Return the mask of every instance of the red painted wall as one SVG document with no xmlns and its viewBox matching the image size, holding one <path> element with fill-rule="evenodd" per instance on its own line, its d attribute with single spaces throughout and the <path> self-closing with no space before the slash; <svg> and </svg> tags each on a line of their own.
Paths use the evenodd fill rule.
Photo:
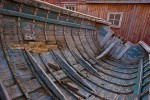
<svg viewBox="0 0 150 100">
<path fill-rule="evenodd" d="M 136 43 L 141 40 L 142 40 L 149 44 L 150 46 L 150 4 L 96 4 L 90 4 L 86 6 L 87 12 L 87 14 L 94 15 L 92 16 L 100 17 L 106 19 L 107 19 L 107 14 L 110 12 L 121 12 L 125 13 L 123 15 L 122 23 L 120 28 L 112 28 L 112 29 L 115 33 L 120 35 L 128 40 L 133 41 L 131 42 Z M 82 12 L 82 10 L 78 10 L 81 12 Z"/>
<path fill-rule="evenodd" d="M 44 0 L 50 3 L 52 3 L 61 6 L 62 8 L 64 4 L 67 3 L 71 3 L 76 4 L 77 8 L 77 11 L 94 16 L 102 18 L 107 19 L 107 14 L 110 12 L 121 12 L 125 13 L 123 15 L 122 23 L 120 28 L 111 28 L 115 33 L 120 35 L 126 39 L 134 43 L 138 43 L 138 41 L 142 40 L 148 44 L 149 46 L 150 44 L 150 4 L 87 4 L 86 5 L 85 0 Z"/>
</svg>

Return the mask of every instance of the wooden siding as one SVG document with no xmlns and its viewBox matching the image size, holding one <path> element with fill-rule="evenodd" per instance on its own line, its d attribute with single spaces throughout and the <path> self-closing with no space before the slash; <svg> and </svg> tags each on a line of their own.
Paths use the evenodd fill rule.
<svg viewBox="0 0 150 100">
<path fill-rule="evenodd" d="M 110 28 L 117 34 L 118 34 L 128 40 L 134 43 L 138 43 L 141 40 L 145 41 L 146 43 L 150 45 L 150 25 L 150 4 L 115 4 L 104 4 L 106 3 L 100 4 L 88 4 L 81 2 L 79 4 L 79 0 L 74 0 L 70 2 L 76 4 L 77 8 L 77 11 L 94 16 L 102 18 L 107 19 L 107 14 L 110 12 L 124 12 L 122 21 L 121 26 L 120 28 Z M 65 3 L 69 3 L 69 0 L 62 0 L 63 1 L 62 3 L 61 0 L 54 0 L 54 1 L 61 1 L 59 2 L 55 3 L 55 4 L 60 6 L 63 7 Z M 50 3 L 52 3 L 51 1 Z"/>
<path fill-rule="evenodd" d="M 86 0 L 41 0 L 43 1 L 55 4 L 59 4 L 70 3 L 75 3 L 79 4 L 82 3 L 86 3 Z"/>
<path fill-rule="evenodd" d="M 94 16 L 99 17 L 106 19 L 107 19 L 107 14 L 110 12 L 124 12 L 122 21 L 121 28 L 112 28 L 112 29 L 115 33 L 120 34 L 120 35 L 128 40 L 134 42 L 132 43 L 136 43 L 141 40 L 142 40 L 149 44 L 150 46 L 150 38 L 149 40 L 150 34 L 150 29 L 149 31 L 150 23 L 150 4 L 88 4 L 86 7 L 86 14 L 89 14 Z M 78 11 L 85 13 L 83 10 L 78 9 Z M 81 6 L 80 8 L 82 8 Z"/>
</svg>

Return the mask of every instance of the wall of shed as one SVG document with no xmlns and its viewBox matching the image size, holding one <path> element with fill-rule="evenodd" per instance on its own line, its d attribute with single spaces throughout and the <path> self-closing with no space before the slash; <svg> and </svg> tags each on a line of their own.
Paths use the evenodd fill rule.
<svg viewBox="0 0 150 100">
<path fill-rule="evenodd" d="M 112 28 L 113 31 L 117 34 L 119 34 L 126 39 L 132 41 L 133 43 L 137 43 L 138 41 L 143 40 L 150 45 L 150 4 L 88 4 L 86 10 L 86 14 L 89 14 L 94 16 L 99 17 L 106 19 L 107 19 L 107 14 L 110 12 L 124 12 L 122 22 L 121 27 L 117 29 L 118 28 Z M 78 11 L 85 13 L 85 11 L 78 9 Z M 80 4 L 78 8 L 82 8 Z"/>
<path fill-rule="evenodd" d="M 65 3 L 76 4 L 77 7 L 77 11 L 94 16 L 102 18 L 107 19 L 107 14 L 110 12 L 124 12 L 121 27 L 119 28 L 111 28 L 115 33 L 120 35 L 125 38 L 125 39 L 130 41 L 134 43 L 138 43 L 141 40 L 145 41 L 146 43 L 150 45 L 150 10 L 150 4 L 86 4 L 84 1 L 86 0 L 44 0 L 50 3 L 53 3 L 59 6 L 63 7 Z"/>
</svg>

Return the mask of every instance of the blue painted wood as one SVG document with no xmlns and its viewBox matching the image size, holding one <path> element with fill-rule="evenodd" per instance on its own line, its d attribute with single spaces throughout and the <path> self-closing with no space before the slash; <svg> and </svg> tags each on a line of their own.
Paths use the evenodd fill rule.
<svg viewBox="0 0 150 100">
<path fill-rule="evenodd" d="M 101 26 L 97 29 L 99 30 L 98 33 L 99 34 L 101 34 L 101 36 L 105 36 L 109 31 L 108 30 L 105 26 Z"/>
<path fill-rule="evenodd" d="M 144 41 L 140 41 L 139 43 L 149 54 L 150 52 L 150 46 L 147 45 Z"/>
<path fill-rule="evenodd" d="M 92 67 L 92 65 L 79 56 L 74 52 L 71 50 L 72 53 L 76 59 L 82 66 L 95 75 L 99 77 L 100 76 L 96 70 Z"/>
<path fill-rule="evenodd" d="M 116 58 L 119 59 L 124 55 L 122 54 L 125 54 L 128 49 L 129 49 L 131 45 L 130 46 L 130 42 L 128 42 L 124 45 L 123 45 L 122 49 L 123 48 L 120 52 Z"/>
<path fill-rule="evenodd" d="M 44 81 L 48 88 L 53 91 L 53 92 L 59 99 L 63 100 L 67 100 L 67 99 L 59 89 L 54 83 L 48 76 L 41 67 L 36 61 L 30 53 L 31 52 L 27 51 L 26 52 L 28 56 L 28 57 L 33 65 L 33 66 L 36 71 L 36 74 L 37 72 L 42 80 L 43 81 Z"/>
<path fill-rule="evenodd" d="M 32 19 L 44 22 L 52 23 L 57 24 L 69 26 L 81 28 L 91 29 L 96 30 L 96 28 L 92 26 L 86 25 L 82 25 L 68 22 L 56 20 L 47 18 L 47 20 L 45 17 L 37 16 L 32 15 L 24 13 L 20 13 L 15 11 L 11 11 L 3 9 L 0 9 L 0 14 L 9 15 L 19 17 L 27 18 L 28 19 Z"/>
<path fill-rule="evenodd" d="M 53 50 L 52 49 L 53 53 L 58 60 L 62 66 L 59 66 L 63 68 L 62 69 L 66 70 L 70 75 L 83 85 L 89 89 L 93 91 L 95 90 L 88 84 L 88 83 L 84 81 L 76 71 L 64 60 L 58 53 Z"/>
<path fill-rule="evenodd" d="M 11 10 L 18 11 L 19 11 L 19 7 L 16 3 L 12 2 L 10 2 L 6 3 L 3 7 L 3 9 Z"/>
<path fill-rule="evenodd" d="M 98 33 L 98 37 L 99 39 L 98 40 L 101 47 L 103 47 L 112 36 L 114 33 L 107 27 L 105 27 L 105 30 L 107 30 L 107 34 L 103 36 L 102 37 L 100 33 Z M 100 39 L 100 37 L 101 37 L 101 38 Z"/>
<path fill-rule="evenodd" d="M 143 69 L 143 77 L 142 81 L 141 94 L 140 100 L 149 100 L 150 98 L 149 92 L 150 90 L 149 91 L 150 83 L 150 68 L 149 70 L 150 66 L 149 58 L 148 60 L 146 59 L 142 62 L 144 62 L 143 65 L 144 66 Z M 145 62 L 146 62 L 146 63 L 145 64 Z"/>
<path fill-rule="evenodd" d="M 113 42 L 107 49 L 106 47 L 106 50 L 102 52 L 99 56 L 95 57 L 98 59 L 100 59 L 105 56 L 110 52 L 117 42 Z"/>
<path fill-rule="evenodd" d="M 0 100 L 11 100 L 3 85 L 1 81 L 0 84 Z"/>
<path fill-rule="evenodd" d="M 142 85 L 143 69 L 143 58 L 139 61 L 139 65 L 138 72 L 139 70 L 138 75 L 137 82 L 134 89 L 134 99 L 136 100 L 140 100 L 141 91 Z"/>
<path fill-rule="evenodd" d="M 67 32 L 72 32 L 74 37 L 78 32 L 80 28 L 86 28 L 84 29 L 80 29 L 82 30 L 80 35 L 81 43 L 81 48 L 85 49 L 85 50 L 81 51 L 81 49 L 78 49 L 82 56 L 83 55 L 84 55 L 85 58 L 89 57 L 87 59 L 90 63 L 95 61 L 96 62 L 95 66 L 100 67 L 96 64 L 102 63 L 98 61 L 95 57 L 91 55 L 91 53 L 87 54 L 85 53 L 83 54 L 83 51 L 89 52 L 89 50 L 86 51 L 85 40 L 86 37 L 81 35 L 85 35 L 85 29 L 88 29 L 97 30 L 99 37 L 102 37 L 99 42 L 104 49 L 110 45 L 112 41 L 107 41 L 112 38 L 111 37 L 113 33 L 112 32 L 104 28 L 108 26 L 103 27 L 102 23 L 100 26 L 102 26 L 101 28 L 98 26 L 93 27 L 94 25 L 82 23 L 82 25 L 80 25 L 81 23 L 81 19 L 85 19 L 84 18 L 83 16 L 79 18 L 78 15 L 81 16 L 80 14 L 71 12 L 67 13 L 69 14 L 61 14 L 67 10 L 65 10 L 57 7 L 51 6 L 53 5 L 42 7 L 45 5 L 41 3 L 36 4 L 38 3 L 35 1 L 29 0 L 25 1 L 27 0 L 18 1 L 19 3 L 13 3 L 9 0 L 0 0 L 2 1 L 6 1 L 11 2 L 9 4 L 5 3 L 2 3 L 3 9 L 5 10 L 0 10 L 0 14 L 4 15 L 4 20 L 1 26 L 6 28 L 11 26 L 15 27 L 19 25 L 20 27 L 19 22 L 21 25 L 21 30 L 23 33 L 28 30 L 27 34 L 30 30 L 32 33 L 32 28 L 35 28 L 35 33 L 38 32 L 44 32 L 44 30 L 48 32 L 53 30 L 46 28 L 48 26 L 40 25 L 40 24 L 46 22 L 45 25 L 48 23 L 63 25 L 67 26 L 66 28 L 70 28 L 68 26 L 70 26 L 75 28 L 76 27 L 75 31 L 72 30 L 60 29 L 56 27 L 55 31 L 56 33 L 56 37 L 54 36 L 57 41 L 57 35 L 62 35 L 62 32 L 66 32 L 66 37 L 64 38 L 71 38 L 67 36 L 68 34 Z M 74 54 L 79 63 L 80 63 L 86 68 L 93 73 L 97 75 L 100 74 L 104 75 L 108 79 L 107 83 L 108 82 L 112 80 L 112 82 L 117 83 L 118 79 L 114 78 L 108 76 L 113 76 L 118 77 L 123 74 L 118 74 L 117 72 L 121 73 L 121 69 L 126 71 L 131 69 L 135 70 L 138 68 L 128 65 L 119 63 L 116 59 L 116 63 L 111 63 L 116 65 L 117 63 L 118 67 L 112 68 L 113 70 L 109 69 L 110 70 L 106 70 L 105 66 L 110 67 L 106 65 L 104 65 L 105 70 L 102 68 L 99 73 L 87 62 L 76 52 L 74 51 L 77 55 Z M 139 75 L 137 83 L 136 92 L 134 92 L 138 95 L 137 97 L 139 100 L 140 90 L 142 94 L 147 93 L 149 85 L 150 78 L 149 75 L 150 72 L 148 67 L 145 67 L 143 72 L 140 71 L 143 70 L 139 68 Z M 73 60 L 68 60 L 67 64 L 63 58 L 59 58 L 59 53 L 58 56 L 56 60 L 59 60 L 59 64 L 63 66 L 63 68 L 62 69 L 66 71 L 67 68 L 67 75 L 69 72 L 69 77 L 73 77 L 75 81 L 76 82 L 82 84 L 82 79 L 84 84 L 84 88 L 93 89 L 93 86 L 89 87 L 90 84 L 87 84 L 85 77 L 84 80 L 79 76 L 73 76 L 74 74 L 72 70 L 69 68 L 73 68 L 68 63 Z M 132 58 L 137 58 L 144 54 L 143 49 L 143 48 L 138 45 L 131 45 L 131 47 L 127 52 L 124 57 L 122 52 L 121 52 L 118 58 L 121 56 L 125 58 L 130 58 L 132 59 L 126 61 L 135 60 Z M 48 75 L 43 71 L 38 67 L 42 67 L 37 64 L 37 59 L 32 61 L 33 65 L 32 69 L 37 69 L 35 70 L 34 70 L 38 77 L 39 77 L 44 80 L 44 81 L 40 83 L 44 83 L 49 90 L 50 88 L 48 87 L 55 88 L 54 86 L 50 86 L 49 81 L 46 75 Z M 15 65 L 17 61 L 21 62 L 25 62 L 22 57 L 18 50 L 7 50 L 3 50 L 9 52 L 4 55 L 9 54 L 11 63 L 13 63 L 13 69 L 18 67 L 19 66 Z M 21 18 L 21 23 L 19 19 L 18 20 L 18 24 L 16 24 L 16 20 L 14 23 L 13 21 L 9 23 L 8 24 L 7 20 L 5 24 L 5 14 L 8 18 L 8 16 L 16 17 L 14 18 L 17 19 L 17 17 Z M 17 75 L 21 75 L 26 72 L 21 69 L 19 71 L 15 69 L 14 73 Z M 0 63 L 1 68 L 5 68 L 7 64 L 1 60 Z M 119 49 L 112 48 L 117 52 L 111 52 L 116 54 L 119 50 Z M 125 84 L 129 82 L 133 84 L 133 81 L 125 81 Z M 70 51 L 66 51 L 64 47 L 63 49 L 65 54 Z M 107 98 L 107 92 L 103 92 L 100 93 L 105 93 L 105 97 Z M 32 23 L 32 19 L 37 21 L 36 23 Z M 72 45 L 68 39 L 68 44 L 66 45 Z M 124 84 L 122 80 L 119 84 Z M 27 68 L 30 66 L 23 66 L 23 67 Z M 56 90 L 55 94 L 60 91 Z M 29 22 L 25 22 L 28 18 Z M 57 94 L 58 96 L 61 95 L 62 97 L 62 94 Z M 36 12 L 36 8 L 37 6 L 38 10 Z M 46 60 L 47 59 L 43 58 L 42 59 L 46 61 Z M 76 72 L 75 75 L 79 73 L 80 72 Z M 30 7 L 26 6 L 30 4 Z M 46 11 L 50 10 L 50 13 Z M 144 99 L 142 100 L 145 100 L 145 95 L 144 95 Z M 11 0 L 13 1 L 17 1 L 18 0 Z M 88 18 L 95 19 L 91 17 L 90 17 Z M 33 25 L 30 24 L 36 24 L 32 27 Z M 0 56 L 2 56 L 1 53 L 0 51 Z M 40 99 L 45 99 L 43 98 L 37 98 Z M 93 21 L 89 19 L 88 21 Z M 3 73 L 0 74 L 4 76 Z M 78 78 L 76 80 L 74 77 Z M 5 33 L 6 37 L 8 36 Z M 3 70 L 0 70 L 1 73 Z M 22 7 L 19 5 L 23 5 Z M 69 19 L 65 19 L 69 17 Z M 38 23 L 38 21 L 42 22 Z M 116 48 L 119 48 L 116 46 L 115 44 Z M 114 70 L 115 68 L 118 70 Z M 141 76 L 143 73 L 143 77 Z M 143 78 L 142 80 L 141 82 L 141 78 Z M 10 43 L 11 41 L 8 40 Z M 124 52 L 127 50 L 122 51 Z M 111 87 L 111 84 L 110 86 L 107 87 Z M 61 97 L 58 98 L 62 99 Z M 8 38 L 10 38 L 9 35 Z M 75 46 L 78 47 L 78 45 Z M 130 74 L 129 71 L 128 74 Z M 143 91 L 141 89 L 142 87 Z M 27 9 L 30 8 L 32 9 Z M 59 9 L 54 9 L 57 8 Z M 60 10 L 60 15 L 59 13 Z M 22 21 L 25 20 L 24 22 Z M 6 30 L 8 29 L 3 29 Z M 55 56 L 57 55 L 56 53 Z M 65 56 L 68 57 L 70 56 Z M 110 72 L 108 71 L 111 70 Z"/>
<path fill-rule="evenodd" d="M 128 56 L 133 58 L 140 57 L 142 56 L 142 47 L 139 45 L 134 45 L 132 46 L 128 49 L 127 54 L 130 55 Z M 125 54 L 126 54 L 126 53 L 125 52 Z"/>
</svg>

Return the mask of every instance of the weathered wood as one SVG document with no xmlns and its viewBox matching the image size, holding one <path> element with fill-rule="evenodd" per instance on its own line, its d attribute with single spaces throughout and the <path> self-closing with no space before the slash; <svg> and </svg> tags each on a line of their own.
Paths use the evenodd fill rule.
<svg viewBox="0 0 150 100">
<path fill-rule="evenodd" d="M 13 64 L 17 63 L 16 62 L 12 64 L 11 61 L 9 54 L 7 50 L 9 49 L 6 48 L 6 44 L 4 43 L 4 39 L 3 34 L 0 34 L 0 38 L 1 42 L 0 40 L 3 50 L 4 54 L 5 54 L 5 58 L 10 69 L 10 71 L 11 71 L 14 78 L 19 87 L 26 99 L 31 99 L 29 95 L 24 89 L 23 84 L 22 86 L 21 81 L 20 77 L 17 76 L 16 71 L 17 69 L 14 68 Z M 25 73 L 21 73 L 19 74 L 23 74 Z M 14 60 L 16 60 L 15 58 Z"/>
<path fill-rule="evenodd" d="M 11 100 L 5 88 L 2 83 L 1 81 L 0 84 L 0 99 L 3 100 Z"/>
<path fill-rule="evenodd" d="M 43 17 L 36 16 L 23 13 L 12 11 L 1 9 L 0 10 L 1 15 L 2 14 L 14 16 L 21 17 L 25 18 L 32 19 L 40 21 L 45 22 L 56 24 L 64 25 L 69 26 L 81 28 L 84 28 L 96 30 L 96 28 L 91 26 L 83 25 L 81 25 L 73 23 L 67 22 L 56 20 L 50 19 L 46 19 Z"/>
<path fill-rule="evenodd" d="M 76 17 L 78 16 L 76 15 L 80 15 L 78 17 L 81 18 L 83 18 L 89 20 L 90 19 L 92 21 L 105 24 L 110 25 L 111 23 L 105 20 L 98 17 L 96 17 L 82 13 L 74 11 L 68 10 L 69 9 L 64 9 L 64 7 L 60 7 L 46 2 L 44 2 L 40 0 L 34 0 L 34 4 L 33 1 L 27 0 L 29 1 L 23 1 L 13 0 L 13 1 L 27 5 L 28 5 L 40 8 L 47 10 L 49 10 L 64 13 L 62 14 L 67 14 L 67 15 Z"/>
<path fill-rule="evenodd" d="M 122 54 L 126 54 L 125 53 L 130 47 L 130 43 L 128 42 L 124 45 L 124 49 L 120 52 L 116 58 L 117 59 L 119 59 L 124 55 Z"/>
<path fill-rule="evenodd" d="M 2 47 L 0 44 L 0 66 L 1 78 L 5 87 L 7 87 L 7 91 L 11 99 L 31 99 L 39 99 L 46 100 L 51 98 L 72 100 L 76 98 L 79 99 L 94 99 L 92 100 L 101 99 L 121 99 L 117 97 L 125 97 L 123 99 L 128 99 L 133 98 L 133 86 L 141 84 L 142 86 L 142 93 L 138 93 L 144 97 L 144 96 L 148 94 L 148 89 L 144 89 L 148 87 L 149 79 L 149 68 L 147 64 L 143 65 L 145 67 L 143 72 L 144 76 L 141 83 L 136 82 L 137 74 L 140 78 L 140 73 L 137 73 L 137 67 L 135 63 L 131 64 L 126 64 L 130 61 L 136 61 L 133 59 L 138 59 L 143 56 L 147 56 L 147 54 L 142 47 L 138 44 L 133 44 L 131 50 L 124 46 L 125 40 L 121 37 L 114 34 L 114 36 L 108 25 L 111 25 L 106 20 L 71 11 L 55 6 L 51 4 L 44 3 L 40 1 L 24 0 L 1 0 L 2 2 L 0 6 L 0 23 L 0 30 L 4 37 L 2 40 Z M 30 52 L 22 50 L 18 50 L 18 48 L 8 48 L 13 43 L 23 43 L 20 45 L 24 45 L 27 43 L 32 41 L 37 42 L 44 41 L 49 44 L 54 45 L 58 44 L 60 46 L 58 48 L 54 48 L 54 51 L 47 51 L 37 52 L 41 54 L 30 54 Z M 99 17 L 107 15 L 108 11 L 114 11 L 113 6 L 104 4 L 108 8 L 102 9 L 104 7 L 102 6 L 98 9 L 94 9 L 89 12 L 91 5 L 85 6 L 84 4 L 81 6 L 87 7 L 86 12 L 94 14 L 94 15 L 99 14 Z M 143 30 L 147 30 L 146 24 L 137 25 L 131 24 L 127 27 L 123 28 L 123 30 L 118 29 L 115 33 L 121 32 L 121 34 L 127 33 L 125 29 L 128 29 L 131 25 L 138 26 L 138 30 L 137 28 L 133 29 L 140 33 L 145 34 Z M 124 16 L 129 16 L 133 18 L 137 15 L 141 15 L 136 19 L 141 19 L 139 18 L 147 13 L 142 14 L 138 12 L 134 13 L 134 11 L 138 11 L 135 6 L 131 12 L 132 7 L 130 4 L 129 7 L 122 11 L 131 13 L 131 15 L 125 13 Z M 106 56 L 105 63 L 96 59 L 96 55 L 103 50 L 100 58 Z M 23 40 L 24 35 L 27 35 L 32 38 L 32 35 L 35 39 L 34 40 L 30 39 Z M 114 10 L 119 12 L 123 5 L 117 5 L 118 8 Z M 130 36 L 132 32 L 132 27 L 126 36 Z M 117 60 L 115 59 L 118 56 L 124 59 Z M 139 34 L 136 34 L 137 37 L 136 42 L 139 38 Z M 10 65 L 10 70 L 8 67 L 6 70 L 6 65 Z M 62 85 L 62 81 L 66 81 L 66 83 Z M 37 49 L 37 46 L 33 46 L 33 48 Z M 104 14 L 96 13 L 99 11 Z M 149 20 L 146 20 L 147 24 L 149 23 Z M 148 37 L 146 34 L 142 37 Z M 126 25 L 128 25 L 126 21 L 124 21 Z M 11 75 L 10 71 L 14 71 Z M 127 61 L 122 63 L 122 60 Z M 146 10 L 144 7 L 142 11 Z M 129 19 L 124 17 L 123 17 L 123 19 Z M 143 17 L 148 17 L 147 15 Z M 11 77 L 14 75 L 16 77 Z M 147 60 L 144 62 L 147 63 Z M 145 6 L 147 7 L 147 3 Z M 106 55 L 109 53 L 110 55 Z M 137 93 L 139 92 L 135 90 Z"/>
<path fill-rule="evenodd" d="M 67 100 L 67 99 L 59 89 L 49 77 L 44 71 L 41 67 L 36 61 L 33 57 L 30 52 L 26 51 L 27 54 L 29 58 L 32 63 L 34 68 L 41 78 L 45 83 L 50 90 L 52 90 L 57 97 L 63 100 Z"/>
<path fill-rule="evenodd" d="M 114 46 L 115 46 L 116 42 L 114 42 L 107 48 L 106 49 L 106 50 L 100 54 L 100 55 L 95 58 L 100 59 L 109 53 Z"/>
<path fill-rule="evenodd" d="M 54 50 L 53 52 L 54 54 L 58 60 L 62 65 L 62 68 L 67 71 L 70 75 L 83 85 L 85 86 L 89 89 L 93 91 L 95 90 L 86 82 L 79 76 L 81 75 L 77 75 L 79 74 L 66 62 L 61 56 L 60 58 L 60 54 L 59 56 Z"/>
<path fill-rule="evenodd" d="M 100 42 L 100 46 L 103 47 L 105 44 L 110 38 L 114 33 L 111 31 L 110 30 Z"/>
<path fill-rule="evenodd" d="M 134 100 L 140 100 L 141 91 L 142 87 L 142 83 L 143 73 L 143 58 L 139 61 L 139 65 L 138 72 L 139 70 L 138 75 L 137 82 L 134 89 Z"/>
<path fill-rule="evenodd" d="M 149 44 L 147 44 L 143 41 L 139 41 L 139 43 L 149 54 L 150 52 L 150 46 L 147 45 Z"/>
<path fill-rule="evenodd" d="M 72 52 L 75 57 L 80 64 L 89 71 L 94 74 L 98 76 L 100 76 L 96 70 L 92 67 L 90 63 L 89 63 L 79 56 L 74 52 L 73 53 L 73 49 Z"/>
</svg>

